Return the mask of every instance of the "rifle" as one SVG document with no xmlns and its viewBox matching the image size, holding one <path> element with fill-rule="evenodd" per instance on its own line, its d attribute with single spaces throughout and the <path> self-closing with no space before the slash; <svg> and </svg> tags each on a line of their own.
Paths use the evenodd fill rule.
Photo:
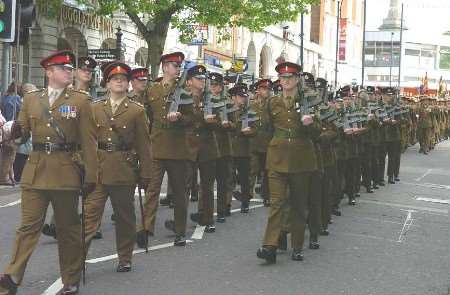
<svg viewBox="0 0 450 295">
<path fill-rule="evenodd" d="M 184 105 L 193 104 L 193 102 L 192 98 L 181 99 L 182 94 L 184 96 L 189 95 L 188 93 L 183 87 L 186 81 L 187 77 L 187 69 L 184 69 L 184 70 L 181 76 L 178 80 L 174 91 L 169 97 L 168 102 L 170 102 L 169 110 L 169 114 L 171 112 L 178 112 L 179 105 Z"/>
</svg>

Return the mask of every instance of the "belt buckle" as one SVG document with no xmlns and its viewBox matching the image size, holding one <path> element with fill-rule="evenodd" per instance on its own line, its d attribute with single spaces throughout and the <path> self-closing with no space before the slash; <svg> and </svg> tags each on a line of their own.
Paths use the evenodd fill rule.
<svg viewBox="0 0 450 295">
<path fill-rule="evenodd" d="M 44 145 L 44 149 L 47 154 L 51 154 L 53 150 L 53 144 L 50 142 L 45 142 Z"/>
<path fill-rule="evenodd" d="M 107 143 L 106 144 L 106 151 L 109 152 L 113 152 L 114 150 L 114 144 L 109 142 Z"/>
</svg>

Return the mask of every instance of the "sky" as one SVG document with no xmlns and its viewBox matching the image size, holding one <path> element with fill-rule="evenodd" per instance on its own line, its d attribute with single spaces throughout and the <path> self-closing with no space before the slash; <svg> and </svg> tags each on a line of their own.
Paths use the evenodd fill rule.
<svg viewBox="0 0 450 295">
<path fill-rule="evenodd" d="M 404 4 L 404 19 L 406 27 L 412 32 L 422 35 L 431 33 L 434 34 L 442 33 L 450 30 L 450 0 L 398 0 Z M 367 0 L 367 31 L 377 30 L 382 23 L 383 20 L 387 15 L 389 8 L 389 0 Z"/>
</svg>

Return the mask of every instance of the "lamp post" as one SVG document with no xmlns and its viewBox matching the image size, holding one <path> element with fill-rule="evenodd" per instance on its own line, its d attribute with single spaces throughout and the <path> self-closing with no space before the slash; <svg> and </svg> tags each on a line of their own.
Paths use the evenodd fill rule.
<svg viewBox="0 0 450 295">
<path fill-rule="evenodd" d="M 300 64 L 303 72 L 304 70 L 304 13 L 301 13 L 301 19 L 300 36 Z"/>
<path fill-rule="evenodd" d="M 335 86 L 335 90 L 337 90 L 338 68 L 338 62 L 339 42 L 339 29 L 341 10 L 342 1 L 337 1 L 337 6 L 336 25 L 336 43 L 335 62 Z"/>
<path fill-rule="evenodd" d="M 120 24 L 117 28 L 116 37 L 116 56 L 118 60 L 120 60 L 122 55 L 122 39 L 123 33 L 121 31 Z"/>
<path fill-rule="evenodd" d="M 362 58 L 362 71 L 361 76 L 362 74 L 361 81 L 361 86 L 364 87 L 365 71 L 365 47 L 366 43 L 365 39 L 366 35 L 366 23 L 367 11 L 366 0 L 364 0 L 363 3 L 363 14 L 364 12 L 363 19 L 363 39 Z"/>
<path fill-rule="evenodd" d="M 392 75 L 393 59 L 393 40 L 394 32 L 391 32 L 391 44 L 390 61 L 389 78 L 389 87 L 393 86 L 392 85 Z"/>
</svg>

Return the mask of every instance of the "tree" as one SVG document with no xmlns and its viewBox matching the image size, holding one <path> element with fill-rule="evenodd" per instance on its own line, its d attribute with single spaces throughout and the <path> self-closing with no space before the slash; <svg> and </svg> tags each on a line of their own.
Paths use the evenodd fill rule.
<svg viewBox="0 0 450 295">
<path fill-rule="evenodd" d="M 306 11 L 307 5 L 320 3 L 320 0 L 99 0 L 95 1 L 85 0 L 77 0 L 82 4 L 88 6 L 93 12 L 104 15 L 110 15 L 114 12 L 120 11 L 126 14 L 136 26 L 138 30 L 145 40 L 148 47 L 148 58 L 147 65 L 151 65 L 152 77 L 157 77 L 159 69 L 159 58 L 162 54 L 170 24 L 181 32 L 182 41 L 189 40 L 193 33 L 189 25 L 196 24 L 205 24 L 212 25 L 220 29 L 230 26 L 246 27 L 251 31 L 259 31 L 268 26 L 280 22 L 296 20 L 299 14 Z"/>
</svg>

